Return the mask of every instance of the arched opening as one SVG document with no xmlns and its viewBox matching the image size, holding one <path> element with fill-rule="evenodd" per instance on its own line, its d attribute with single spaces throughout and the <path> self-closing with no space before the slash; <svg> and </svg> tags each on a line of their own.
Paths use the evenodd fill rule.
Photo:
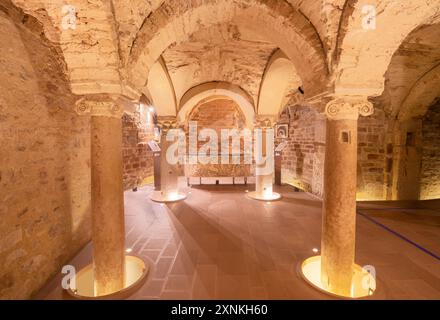
<svg viewBox="0 0 440 320">
<path fill-rule="evenodd" d="M 185 176 L 188 178 L 191 185 L 204 184 L 244 184 L 248 177 L 252 177 L 252 165 L 245 162 L 244 136 L 241 135 L 243 129 L 247 128 L 245 115 L 239 105 L 233 100 L 225 96 L 217 95 L 219 96 L 211 96 L 202 100 L 196 105 L 192 109 L 185 119 L 185 123 L 186 133 L 188 137 L 188 145 L 192 144 L 191 139 L 197 138 L 196 150 L 199 157 L 197 163 L 185 165 Z M 233 142 L 232 130 L 236 130 L 238 136 L 238 148 L 234 149 Z M 206 152 L 209 158 L 205 160 L 200 158 L 201 153 L 208 144 L 210 145 Z M 227 139 L 225 147 L 223 140 L 224 135 L 231 133 L 231 137 Z M 210 134 L 205 136 L 201 133 L 206 129 L 210 130 Z M 193 151 L 189 150 L 189 157 L 193 156 Z M 192 135 L 190 130 L 194 130 Z"/>
<path fill-rule="evenodd" d="M 218 24 L 236 24 L 252 30 L 277 46 L 291 59 L 303 80 L 307 94 L 311 97 L 325 90 L 328 72 L 324 51 L 319 35 L 308 20 L 298 11 L 285 2 L 277 3 L 260 1 L 250 4 L 226 0 L 215 3 L 198 3 L 191 7 L 180 4 L 170 0 L 165 3 L 150 16 L 142 26 L 137 35 L 133 45 L 127 66 L 130 82 L 137 88 L 142 88 L 145 84 L 150 69 L 164 51 L 174 43 L 180 43 L 185 41 L 199 30 Z M 153 21 L 160 17 L 166 17 L 159 27 Z M 193 17 L 200 19 L 198 23 L 192 23 Z M 248 23 L 257 20 L 261 22 L 257 25 Z M 182 31 L 179 33 L 173 33 L 177 29 Z M 276 20 L 275 15 L 283 21 Z M 160 26 L 161 32 L 157 32 Z"/>
<path fill-rule="evenodd" d="M 382 132 L 377 138 L 382 137 L 379 142 L 382 147 L 383 152 L 370 160 L 383 162 L 383 177 L 386 187 L 384 191 L 386 199 L 401 200 L 418 200 L 426 199 L 426 189 L 429 183 L 422 178 L 422 161 L 426 133 L 423 128 L 428 109 L 433 106 L 440 95 L 439 86 L 439 70 L 438 62 L 440 58 L 439 44 L 440 24 L 420 26 L 408 35 L 394 54 L 385 75 L 385 88 L 383 94 L 375 100 L 377 114 L 383 114 L 382 124 L 377 128 Z M 381 179 L 380 174 L 376 177 Z"/>
</svg>

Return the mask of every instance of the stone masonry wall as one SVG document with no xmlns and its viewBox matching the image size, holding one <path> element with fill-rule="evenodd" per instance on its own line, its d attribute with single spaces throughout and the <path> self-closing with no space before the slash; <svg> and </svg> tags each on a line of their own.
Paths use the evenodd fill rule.
<svg viewBox="0 0 440 320">
<path fill-rule="evenodd" d="M 122 119 L 123 123 L 123 162 L 124 168 L 123 172 L 124 176 L 124 190 L 130 189 L 152 181 L 152 176 L 154 175 L 153 154 L 147 143 L 148 141 L 153 139 L 154 136 L 151 127 L 149 130 L 142 121 L 138 121 L 135 117 L 125 113 Z"/>
<path fill-rule="evenodd" d="M 422 123 L 423 139 L 422 163 L 420 187 L 420 199 L 424 200 L 429 199 L 436 199 L 440 198 L 440 100 L 430 108 L 424 118 Z"/>
<path fill-rule="evenodd" d="M 325 151 L 326 121 L 324 117 L 308 107 L 295 106 L 290 108 L 289 132 L 288 145 L 284 150 L 282 156 L 282 182 L 290 184 L 300 189 L 322 197 L 323 193 L 323 182 Z M 386 119 L 382 110 L 376 110 L 373 116 L 359 118 L 358 133 L 358 179 L 357 196 L 358 200 L 381 200 L 386 198 L 385 178 L 387 153 L 386 143 L 387 131 Z"/>
<path fill-rule="evenodd" d="M 392 156 L 392 148 L 387 147 L 387 120 L 384 112 L 376 107 L 374 114 L 368 117 L 359 117 L 358 124 L 358 168 L 357 191 L 357 200 L 386 200 L 387 194 L 385 175 L 390 173 L 391 170 L 388 158 Z"/>
<path fill-rule="evenodd" d="M 31 297 L 49 278 L 60 272 L 62 267 L 90 240 L 91 232 L 90 201 L 90 118 L 77 116 L 74 110 L 75 97 L 71 93 L 66 79 L 64 62 L 60 58 L 58 51 L 40 36 L 42 32 L 38 24 L 30 18 L 24 18 L 13 23 L 0 6 L 0 299 L 22 299 Z"/>
<path fill-rule="evenodd" d="M 218 159 L 221 160 L 221 145 L 220 141 L 221 135 L 221 129 L 245 129 L 245 118 L 237 104 L 231 100 L 225 99 L 217 99 L 212 101 L 202 103 L 194 109 L 189 116 L 188 121 L 192 121 L 197 123 L 198 133 L 204 128 L 214 129 L 217 133 L 218 139 Z M 243 154 L 243 143 L 241 143 L 240 164 L 232 164 L 232 156 L 230 159 L 230 164 L 209 164 L 185 165 L 185 175 L 188 177 L 246 177 L 251 175 L 251 165 L 247 165 L 243 164 L 244 159 Z M 198 141 L 198 150 L 207 142 Z M 232 154 L 232 147 L 229 153 Z"/>
<path fill-rule="evenodd" d="M 288 145 L 283 151 L 282 156 L 282 182 L 289 184 L 301 189 L 319 196 L 323 196 L 323 169 L 325 150 L 325 119 L 315 111 L 307 107 L 298 106 L 290 108 L 289 132 Z"/>
</svg>

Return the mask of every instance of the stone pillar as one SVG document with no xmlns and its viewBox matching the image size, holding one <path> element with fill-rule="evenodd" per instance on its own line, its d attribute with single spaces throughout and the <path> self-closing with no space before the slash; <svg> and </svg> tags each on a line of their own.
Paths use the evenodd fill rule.
<svg viewBox="0 0 440 320">
<path fill-rule="evenodd" d="M 273 172 L 272 168 L 274 164 L 274 149 L 273 140 L 271 141 L 267 139 L 267 134 L 274 131 L 270 128 L 259 128 L 256 130 L 261 130 L 261 145 L 257 144 L 254 152 L 261 153 L 262 157 L 267 160 L 262 163 L 256 164 L 256 195 L 259 197 L 264 198 L 272 195 L 273 189 Z M 267 148 L 269 148 L 269 152 L 267 152 Z"/>
<path fill-rule="evenodd" d="M 255 144 L 254 151 L 256 158 L 255 174 L 256 174 L 256 191 L 248 193 L 248 196 L 254 199 L 268 201 L 280 199 L 280 194 L 273 192 L 274 164 L 274 147 L 273 130 L 270 124 L 270 120 L 266 120 L 266 123 L 260 121 L 256 126 L 255 130 L 259 130 L 261 135 L 259 139 L 257 139 L 258 135 L 255 135 Z M 258 161 L 258 157 L 262 157 L 265 161 Z M 268 135 L 272 135 L 272 139 L 268 139 Z"/>
<path fill-rule="evenodd" d="M 120 101 L 116 101 L 116 98 L 105 95 L 82 98 L 77 105 L 78 113 L 90 113 L 91 117 L 91 174 L 92 228 L 93 260 L 95 295 L 100 296 L 113 293 L 124 288 L 125 268 L 125 235 L 122 164 L 122 119 L 123 109 Z"/>
<path fill-rule="evenodd" d="M 161 128 L 161 135 L 160 146 L 161 150 L 160 169 L 160 190 L 156 191 L 151 194 L 151 200 L 159 202 L 173 202 L 185 199 L 186 195 L 179 192 L 178 182 L 179 172 L 179 168 L 178 164 L 170 163 L 167 158 L 167 149 L 177 141 L 167 141 L 167 135 L 170 129 L 174 129 L 177 127 L 175 119 L 167 119 L 159 119 L 159 124 Z"/>
<path fill-rule="evenodd" d="M 326 108 L 327 122 L 326 145 L 326 153 L 324 173 L 324 191 L 321 254 L 321 280 L 330 292 L 344 296 L 350 296 L 353 272 L 355 249 L 356 201 L 357 171 L 357 122 L 359 115 L 370 115 L 373 111 L 373 105 L 366 100 L 336 99 L 327 104 Z"/>
</svg>

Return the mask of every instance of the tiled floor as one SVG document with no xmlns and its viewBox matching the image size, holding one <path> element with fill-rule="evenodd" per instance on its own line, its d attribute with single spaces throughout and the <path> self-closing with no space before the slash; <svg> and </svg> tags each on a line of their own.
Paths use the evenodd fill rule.
<svg viewBox="0 0 440 320">
<path fill-rule="evenodd" d="M 298 265 L 306 258 L 313 255 L 312 248 L 320 248 L 321 202 L 304 193 L 296 193 L 288 186 L 275 189 L 284 195 L 281 201 L 269 203 L 252 200 L 245 197 L 246 186 L 205 186 L 191 189 L 188 198 L 183 202 L 166 205 L 151 202 L 147 197 L 153 188 L 145 187 L 136 192 L 125 192 L 127 241 L 126 245 L 149 262 L 152 268 L 146 284 L 130 299 L 328 299 L 329 297 L 308 286 L 298 275 Z M 440 261 L 383 227 L 366 218 L 372 218 L 430 251 L 440 254 L 440 212 L 436 209 L 424 209 L 399 211 L 386 205 L 360 204 L 360 211 L 365 215 L 358 215 L 357 232 L 357 264 L 372 265 L 377 269 L 378 289 L 373 298 L 406 299 L 440 299 Z M 46 299 L 57 299 L 65 297 L 60 288 L 60 275 L 50 281 L 36 297 Z M 71 263 L 79 269 L 90 261 L 91 249 L 89 244 Z"/>
</svg>

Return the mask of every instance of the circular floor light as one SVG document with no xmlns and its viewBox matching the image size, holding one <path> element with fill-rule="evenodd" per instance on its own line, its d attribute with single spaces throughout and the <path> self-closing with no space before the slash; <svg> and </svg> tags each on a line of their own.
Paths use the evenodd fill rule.
<svg viewBox="0 0 440 320">
<path fill-rule="evenodd" d="M 376 288 L 376 281 L 373 275 L 372 275 L 366 270 L 360 266 L 355 264 L 353 268 L 353 277 L 350 295 L 342 296 L 331 291 L 326 285 L 321 282 L 321 256 L 314 256 L 307 259 L 302 263 L 300 271 L 301 271 L 301 275 L 307 283 L 320 291 L 335 297 L 350 299 L 364 298 L 373 295 Z"/>
<path fill-rule="evenodd" d="M 149 269 L 148 265 L 140 258 L 133 256 L 125 256 L 125 285 L 122 290 L 109 294 L 101 296 L 95 295 L 93 268 L 93 264 L 88 265 L 76 274 L 76 288 L 70 287 L 66 290 L 68 294 L 77 299 L 86 300 L 90 300 L 103 299 L 101 300 L 123 299 L 128 297 L 138 290 L 144 283 L 147 278 L 147 276 Z"/>
</svg>

